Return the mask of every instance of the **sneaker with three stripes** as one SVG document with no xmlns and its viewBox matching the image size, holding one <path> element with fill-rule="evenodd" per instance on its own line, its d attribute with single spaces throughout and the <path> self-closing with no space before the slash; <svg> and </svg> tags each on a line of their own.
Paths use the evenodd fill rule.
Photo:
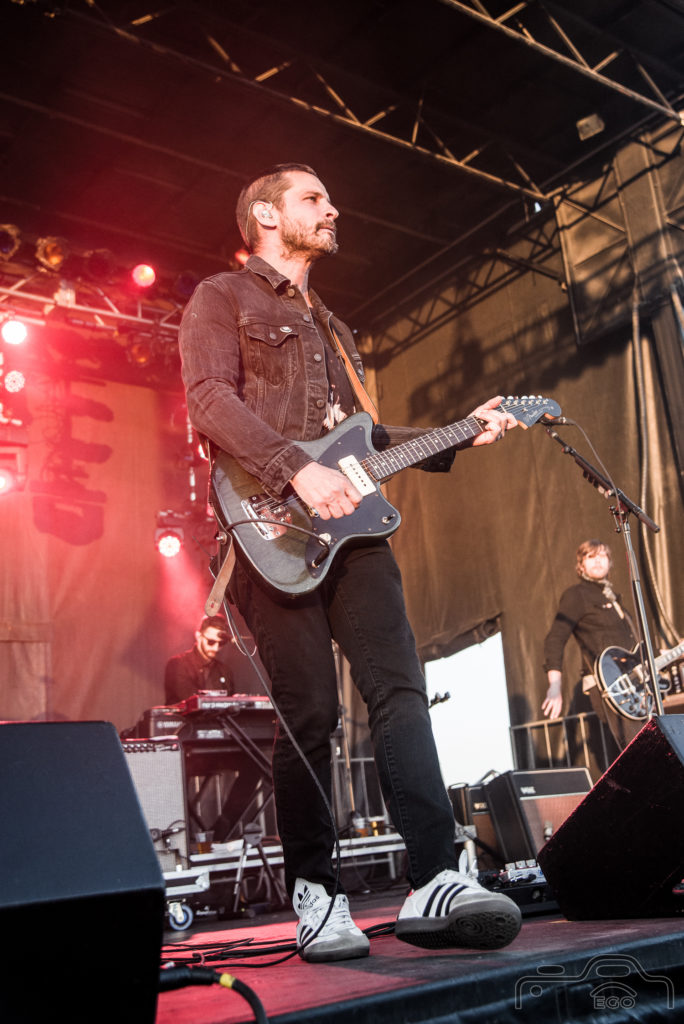
<svg viewBox="0 0 684 1024">
<path fill-rule="evenodd" d="M 396 937 L 405 942 L 427 949 L 455 947 L 479 949 L 494 949 L 503 947 L 515 938 L 521 927 L 521 912 L 516 903 L 505 895 L 488 891 L 472 878 L 455 870 L 446 869 L 437 874 L 430 882 L 409 894 L 400 910 L 395 927 Z"/>
<path fill-rule="evenodd" d="M 370 946 L 369 939 L 354 923 L 350 914 L 347 896 L 340 893 L 335 897 L 334 904 L 325 924 L 321 927 L 332 900 L 323 885 L 297 878 L 293 896 L 293 906 L 300 919 L 297 926 L 296 937 L 299 956 L 308 962 L 328 962 L 368 956 Z"/>
</svg>

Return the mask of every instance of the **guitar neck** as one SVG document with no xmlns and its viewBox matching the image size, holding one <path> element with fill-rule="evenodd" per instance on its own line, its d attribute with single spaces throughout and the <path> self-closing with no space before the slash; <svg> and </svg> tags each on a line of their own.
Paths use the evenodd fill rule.
<svg viewBox="0 0 684 1024">
<path fill-rule="evenodd" d="M 459 446 L 483 432 L 483 428 L 476 417 L 472 416 L 447 426 L 435 429 L 419 437 L 392 447 L 382 452 L 377 452 L 364 460 L 364 467 L 369 470 L 376 481 L 383 482 L 401 470 L 408 468 L 432 456 L 455 446 Z"/>
<path fill-rule="evenodd" d="M 667 667 L 674 662 L 684 657 L 684 642 L 679 644 L 679 645 L 672 649 L 655 658 L 655 666 L 657 671 Z"/>
</svg>

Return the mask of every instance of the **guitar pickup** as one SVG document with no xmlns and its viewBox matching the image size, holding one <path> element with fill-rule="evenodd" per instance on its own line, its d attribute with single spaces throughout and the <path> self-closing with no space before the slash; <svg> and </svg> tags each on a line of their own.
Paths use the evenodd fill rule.
<svg viewBox="0 0 684 1024">
<path fill-rule="evenodd" d="M 359 493 L 363 496 L 374 493 L 377 490 L 374 482 L 360 464 L 354 455 L 350 455 L 342 458 L 338 461 L 338 465 L 341 470 L 354 486 Z"/>
</svg>

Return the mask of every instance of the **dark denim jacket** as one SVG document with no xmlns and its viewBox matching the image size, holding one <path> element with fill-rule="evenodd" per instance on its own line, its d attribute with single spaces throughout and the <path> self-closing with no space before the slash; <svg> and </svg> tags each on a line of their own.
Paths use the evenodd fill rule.
<svg viewBox="0 0 684 1024">
<path fill-rule="evenodd" d="M 189 416 L 198 432 L 232 455 L 273 494 L 280 495 L 293 475 L 312 459 L 296 442 L 320 438 L 328 391 L 324 344 L 301 291 L 261 258 L 253 255 L 241 271 L 215 275 L 199 284 L 184 312 L 180 332 L 180 349 Z M 349 328 L 328 311 L 318 297 L 311 293 L 319 320 L 326 326 L 331 321 L 362 381 L 364 371 Z M 423 434 L 420 429 L 377 426 L 372 437 L 378 449 Z M 444 470 L 450 467 L 453 453 L 446 453 L 426 468 Z"/>
</svg>

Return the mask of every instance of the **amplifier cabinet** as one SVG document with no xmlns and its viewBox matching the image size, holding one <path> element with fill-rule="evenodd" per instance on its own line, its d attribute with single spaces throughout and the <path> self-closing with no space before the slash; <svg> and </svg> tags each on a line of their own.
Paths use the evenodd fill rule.
<svg viewBox="0 0 684 1024">
<path fill-rule="evenodd" d="M 498 839 L 498 844 L 508 863 L 523 860 L 536 860 L 538 851 L 572 812 L 593 786 L 587 768 L 568 768 L 524 771 L 513 770 L 503 773 L 489 781 L 485 787 L 487 801 Z"/>
<path fill-rule="evenodd" d="M 124 740 L 122 744 L 128 766 L 162 871 L 166 872 L 188 867 L 188 825 L 186 787 L 182 747 L 177 738 L 161 737 L 136 740 Z"/>
</svg>

